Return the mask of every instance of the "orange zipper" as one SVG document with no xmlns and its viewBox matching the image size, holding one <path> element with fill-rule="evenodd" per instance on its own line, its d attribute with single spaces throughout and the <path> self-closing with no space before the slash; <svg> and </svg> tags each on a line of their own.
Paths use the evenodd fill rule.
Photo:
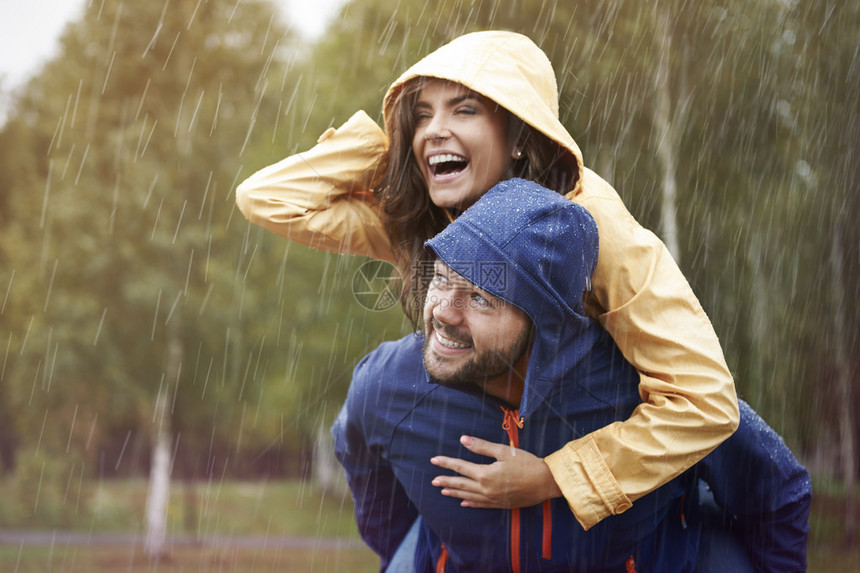
<svg viewBox="0 0 860 573">
<path fill-rule="evenodd" d="M 542 558 L 546 560 L 551 560 L 552 519 L 551 506 L 551 500 L 545 500 L 542 507 L 543 511 L 542 549 Z"/>
<path fill-rule="evenodd" d="M 443 542 L 441 545 L 441 552 L 436 564 L 436 568 L 435 569 L 436 573 L 444 573 L 445 567 L 447 562 L 448 556 L 447 549 Z"/>
<path fill-rule="evenodd" d="M 625 563 L 625 569 L 626 573 L 637 573 L 636 568 L 634 557 L 631 555 L 627 560 Z"/>
<path fill-rule="evenodd" d="M 520 573 L 520 512 L 519 508 L 512 508 L 511 513 L 511 564 L 513 573 Z M 519 444 L 517 428 L 523 428 L 523 419 L 519 417 L 519 410 L 511 410 L 501 407 L 504 413 L 503 428 L 508 434 L 510 446 L 513 448 L 518 448 Z"/>
</svg>

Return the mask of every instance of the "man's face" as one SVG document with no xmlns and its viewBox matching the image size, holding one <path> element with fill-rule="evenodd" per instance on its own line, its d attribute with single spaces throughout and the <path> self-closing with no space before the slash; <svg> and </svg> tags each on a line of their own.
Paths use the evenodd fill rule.
<svg viewBox="0 0 860 573">
<path fill-rule="evenodd" d="M 460 84 L 437 79 L 428 81 L 421 91 L 414 107 L 415 129 L 412 143 L 413 153 L 433 203 L 442 208 L 456 207 L 464 210 L 506 176 L 506 171 L 512 159 L 513 147 L 508 141 L 508 116 L 496 103 Z"/>
<path fill-rule="evenodd" d="M 491 385 L 499 378 L 506 380 L 513 369 L 526 361 L 531 337 L 531 321 L 522 310 L 478 288 L 437 259 L 435 263 L 433 279 L 429 286 L 424 311 L 425 330 L 424 359 L 426 369 L 431 376 L 443 384 L 475 383 L 483 387 L 493 395 Z"/>
</svg>

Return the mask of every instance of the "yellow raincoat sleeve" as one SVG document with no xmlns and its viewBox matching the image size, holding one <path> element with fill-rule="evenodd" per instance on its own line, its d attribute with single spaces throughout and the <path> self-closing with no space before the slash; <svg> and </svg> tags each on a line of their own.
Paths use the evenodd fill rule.
<svg viewBox="0 0 860 573">
<path fill-rule="evenodd" d="M 365 112 L 359 111 L 340 127 L 327 130 L 312 149 L 288 157 L 255 173 L 239 185 L 236 192 L 237 205 L 248 220 L 286 238 L 316 249 L 332 252 L 367 256 L 380 260 L 392 261 L 393 257 L 380 217 L 380 209 L 373 197 L 372 190 L 382 173 L 380 168 L 387 150 L 387 139 L 384 133 Z"/>
<path fill-rule="evenodd" d="M 608 516 L 628 509 L 633 502 L 688 469 L 733 433 L 738 423 L 738 404 L 733 382 L 714 329 L 692 290 L 663 243 L 634 220 L 610 185 L 586 169 L 581 192 L 573 198 L 591 213 L 600 229 L 598 262 L 592 282 L 594 300 L 590 310 L 615 341 L 626 358 L 640 373 L 639 391 L 643 402 L 627 420 L 612 424 L 572 442 L 545 460 L 578 521 L 586 530 Z"/>
</svg>

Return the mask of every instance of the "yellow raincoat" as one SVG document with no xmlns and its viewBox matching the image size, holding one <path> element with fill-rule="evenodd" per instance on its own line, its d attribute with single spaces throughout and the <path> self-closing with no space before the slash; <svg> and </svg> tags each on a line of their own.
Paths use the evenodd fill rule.
<svg viewBox="0 0 860 573">
<path fill-rule="evenodd" d="M 529 38 L 509 32 L 491 31 L 464 35 L 417 62 L 390 87 L 382 105 L 387 129 L 402 83 L 420 75 L 456 81 L 491 99 L 559 144 L 576 164 L 581 176 L 566 196 L 588 209 L 599 227 L 599 253 L 588 310 L 612 336 L 623 353 L 639 372 L 642 403 L 628 420 L 615 423 L 572 442 L 545 460 L 579 522 L 586 530 L 607 516 L 625 511 L 632 502 L 682 473 L 733 433 L 738 423 L 738 406 L 733 381 L 711 323 L 667 249 L 654 234 L 638 225 L 609 183 L 584 166 L 579 148 L 558 118 L 558 97 L 554 70 L 544 54 Z M 394 261 L 382 221 L 383 213 L 370 192 L 381 181 L 381 163 L 388 148 L 388 136 L 367 114 L 360 110 L 338 129 L 329 128 L 311 150 L 291 156 L 252 175 L 237 188 L 237 205 L 249 220 L 287 238 L 317 249 Z"/>
</svg>

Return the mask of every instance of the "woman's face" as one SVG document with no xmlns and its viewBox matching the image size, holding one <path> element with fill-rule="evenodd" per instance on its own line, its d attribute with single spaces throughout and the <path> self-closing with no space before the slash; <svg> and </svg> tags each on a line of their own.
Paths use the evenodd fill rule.
<svg viewBox="0 0 860 573">
<path fill-rule="evenodd" d="M 513 146 L 508 140 L 508 114 L 490 99 L 471 91 L 463 85 L 445 80 L 430 79 L 419 92 L 413 111 L 416 129 L 412 140 L 413 153 L 433 203 L 439 207 L 465 209 L 503 178 L 512 159 Z"/>
</svg>

